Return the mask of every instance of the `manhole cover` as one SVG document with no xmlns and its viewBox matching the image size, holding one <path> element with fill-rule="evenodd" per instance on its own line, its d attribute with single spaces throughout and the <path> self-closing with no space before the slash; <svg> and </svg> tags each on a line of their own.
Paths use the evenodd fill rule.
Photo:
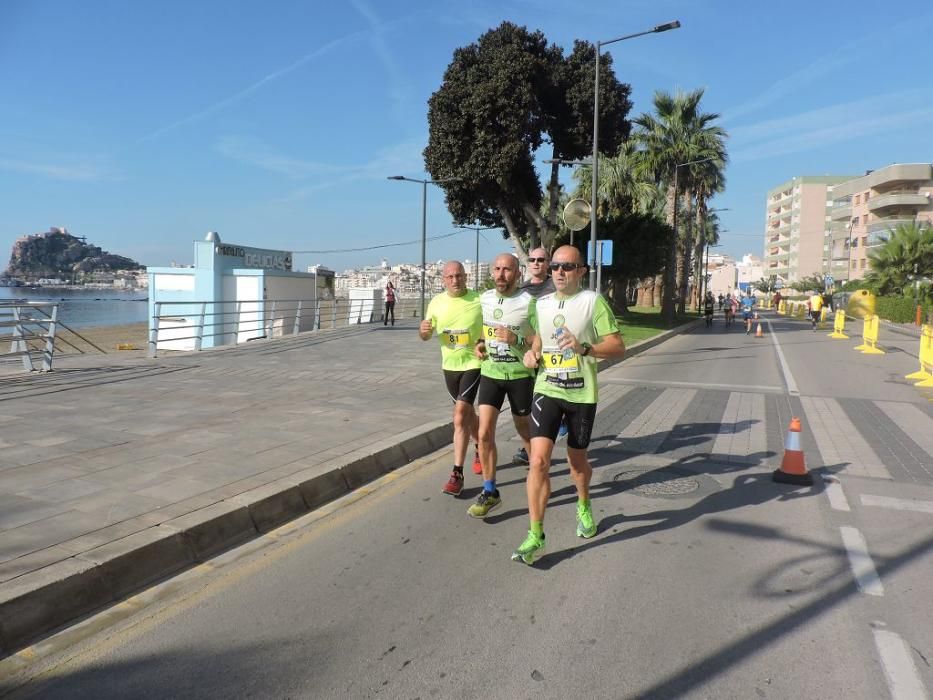
<svg viewBox="0 0 933 700">
<path fill-rule="evenodd" d="M 698 480 L 688 472 L 672 469 L 663 468 L 652 470 L 633 470 L 621 472 L 614 477 L 614 481 L 624 484 L 626 490 L 630 490 L 646 496 L 680 496 L 692 493 L 700 488 Z"/>
</svg>

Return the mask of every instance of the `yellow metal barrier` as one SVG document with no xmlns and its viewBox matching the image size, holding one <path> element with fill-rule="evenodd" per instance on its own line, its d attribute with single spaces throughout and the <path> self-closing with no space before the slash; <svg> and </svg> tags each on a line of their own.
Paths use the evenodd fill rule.
<svg viewBox="0 0 933 700">
<path fill-rule="evenodd" d="M 782 315 L 786 313 L 786 303 L 784 300 L 780 300 L 778 308 L 777 313 Z"/>
<path fill-rule="evenodd" d="M 920 366 L 920 370 L 905 376 L 906 379 L 920 379 L 914 386 L 923 387 L 933 387 L 933 326 L 923 325 L 921 334 L 919 358 Z"/>
<path fill-rule="evenodd" d="M 800 304 L 796 306 L 796 318 L 805 318 L 806 308 L 804 304 Z"/>
<path fill-rule="evenodd" d="M 821 309 L 819 322 L 821 325 L 825 323 L 829 313 L 828 307 L 824 306 Z"/>
<path fill-rule="evenodd" d="M 828 334 L 829 337 L 837 339 L 848 339 L 849 337 L 844 333 L 845 327 L 845 313 L 841 308 L 835 312 L 834 329 L 832 333 Z"/>
<path fill-rule="evenodd" d="M 863 320 L 863 343 L 853 349 L 861 351 L 864 354 L 885 354 L 885 352 L 877 347 L 878 336 L 880 325 L 880 318 L 876 315 L 868 315 Z"/>
</svg>

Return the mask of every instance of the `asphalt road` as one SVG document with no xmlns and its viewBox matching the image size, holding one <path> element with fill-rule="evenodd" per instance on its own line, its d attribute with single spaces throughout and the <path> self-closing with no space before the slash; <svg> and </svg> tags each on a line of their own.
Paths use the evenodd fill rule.
<svg viewBox="0 0 933 700">
<path fill-rule="evenodd" d="M 929 398 L 897 378 L 917 368 L 909 343 L 879 359 L 852 352 L 855 341 L 833 341 L 801 324 L 772 317 L 762 340 L 720 327 L 698 328 L 601 374 L 603 394 L 592 453 L 595 468 L 593 498 L 601 532 L 585 543 L 574 536 L 575 497 L 559 447 L 547 520 L 548 553 L 531 568 L 509 560 L 527 527 L 523 467 L 504 466 L 498 477 L 504 505 L 483 522 L 465 515 L 482 482 L 470 474 L 461 499 L 440 494 L 451 460 L 448 452 L 411 465 L 366 489 L 84 623 L 82 631 L 35 647 L 37 679 L 13 692 L 15 697 L 70 698 L 133 697 L 565 698 L 682 697 L 709 698 L 922 698 L 933 686 L 933 576 L 933 429 Z M 770 472 L 780 464 L 787 422 L 791 414 L 804 418 L 803 446 L 817 483 L 809 488 L 774 484 Z M 500 463 L 517 446 L 503 430 Z"/>
</svg>

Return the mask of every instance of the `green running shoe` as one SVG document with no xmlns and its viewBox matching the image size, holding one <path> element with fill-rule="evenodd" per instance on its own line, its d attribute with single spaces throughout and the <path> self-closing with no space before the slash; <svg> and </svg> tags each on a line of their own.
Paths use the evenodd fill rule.
<svg viewBox="0 0 933 700">
<path fill-rule="evenodd" d="M 593 537 L 597 531 L 597 527 L 593 517 L 590 504 L 583 504 L 578 501 L 577 512 L 577 529 L 576 533 L 578 537 L 587 538 Z"/>
<path fill-rule="evenodd" d="M 512 553 L 511 558 L 514 561 L 520 561 L 528 565 L 532 565 L 535 558 L 540 556 L 543 552 L 545 547 L 545 537 L 543 533 L 540 537 L 529 531 L 527 536 L 523 543 Z"/>
<path fill-rule="evenodd" d="M 475 503 L 468 508 L 468 514 L 473 517 L 478 518 L 485 518 L 487 514 L 501 503 L 501 499 L 498 491 L 491 493 L 484 490 L 478 496 Z"/>
</svg>

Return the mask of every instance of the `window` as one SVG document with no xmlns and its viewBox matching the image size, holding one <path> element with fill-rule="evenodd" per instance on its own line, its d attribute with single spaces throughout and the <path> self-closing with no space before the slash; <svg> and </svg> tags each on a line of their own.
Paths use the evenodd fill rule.
<svg viewBox="0 0 933 700">
<path fill-rule="evenodd" d="M 851 267 L 853 270 L 857 269 L 857 260 L 853 260 L 851 263 Z"/>
<path fill-rule="evenodd" d="M 860 269 L 865 269 L 867 260 L 864 258 L 863 257 L 860 261 Z"/>
<path fill-rule="evenodd" d="M 867 236 L 863 236 L 861 240 L 862 240 L 862 247 L 867 247 L 868 243 L 868 238 Z"/>
<path fill-rule="evenodd" d="M 854 202 L 855 205 L 859 205 L 860 203 L 860 195 L 856 194 L 858 195 L 855 195 Z"/>
<path fill-rule="evenodd" d="M 869 200 L 870 196 L 870 191 L 864 193 L 864 201 L 866 204 Z"/>
</svg>

